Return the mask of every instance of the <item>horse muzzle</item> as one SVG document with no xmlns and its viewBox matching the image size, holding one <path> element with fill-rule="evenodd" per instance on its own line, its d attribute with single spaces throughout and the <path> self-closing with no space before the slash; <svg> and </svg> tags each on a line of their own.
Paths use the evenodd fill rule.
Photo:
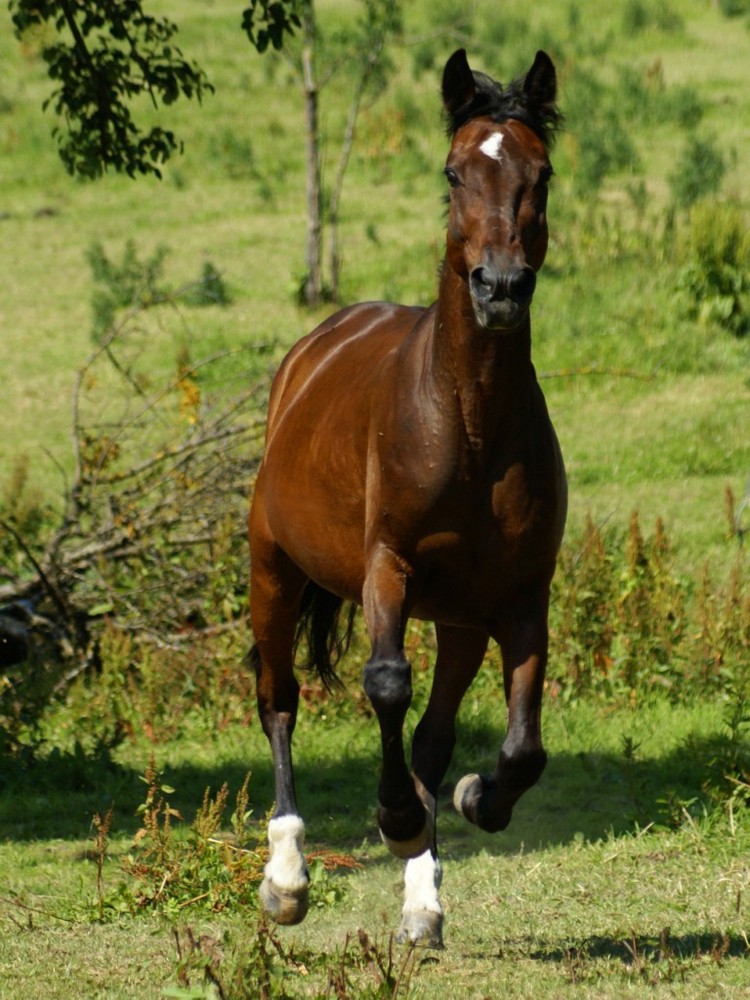
<svg viewBox="0 0 750 1000">
<path fill-rule="evenodd" d="M 472 269 L 469 276 L 470 290 L 475 316 L 480 326 L 487 330 L 508 331 L 515 329 L 526 319 L 536 285 L 536 275 L 532 267 L 513 267 L 501 270 L 487 265 L 479 265 Z"/>
</svg>

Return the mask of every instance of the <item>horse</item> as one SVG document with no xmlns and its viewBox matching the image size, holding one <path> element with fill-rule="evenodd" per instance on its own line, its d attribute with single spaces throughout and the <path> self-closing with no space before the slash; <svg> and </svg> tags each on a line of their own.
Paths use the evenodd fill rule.
<svg viewBox="0 0 750 1000">
<path fill-rule="evenodd" d="M 441 870 L 436 843 L 436 798 L 455 746 L 455 716 L 493 638 L 501 649 L 508 726 L 493 775 L 468 774 L 455 786 L 454 805 L 465 818 L 488 832 L 505 829 L 518 798 L 539 779 L 547 761 L 539 726 L 548 643 L 548 596 L 566 518 L 566 481 L 561 452 L 531 360 L 530 306 L 548 245 L 547 200 L 552 168 L 548 154 L 562 117 L 556 105 L 556 72 L 550 56 L 540 50 L 528 72 L 506 87 L 472 68 L 462 48 L 449 57 L 442 76 L 442 98 L 450 149 L 444 170 L 449 200 L 446 242 L 437 300 L 429 309 L 381 302 L 360 303 L 337 312 L 292 347 L 276 374 L 269 398 L 266 442 L 250 509 L 250 608 L 259 718 L 272 750 L 277 805 L 268 825 L 269 856 L 259 897 L 266 912 L 280 924 L 296 924 L 307 914 L 309 877 L 303 852 L 304 825 L 296 800 L 291 745 L 300 694 L 293 666 L 297 647 L 305 637 L 310 661 L 327 687 L 336 682 L 335 665 L 351 632 L 340 623 L 342 608 L 362 606 L 371 647 L 362 682 L 379 724 L 382 748 L 377 811 L 379 831 L 390 851 L 407 862 L 399 942 L 442 947 Z M 413 735 L 410 768 L 405 759 L 403 724 L 412 697 L 411 672 L 403 646 L 409 618 L 434 622 L 438 649 L 427 707 Z"/>
</svg>

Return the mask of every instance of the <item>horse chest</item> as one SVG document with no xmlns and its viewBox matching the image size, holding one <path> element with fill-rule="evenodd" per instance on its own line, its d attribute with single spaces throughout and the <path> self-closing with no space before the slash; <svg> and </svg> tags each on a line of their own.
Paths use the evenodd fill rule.
<svg viewBox="0 0 750 1000">
<path fill-rule="evenodd" d="M 509 466 L 502 476 L 475 483 L 465 482 L 445 491 L 439 504 L 432 503 L 432 514 L 415 523 L 415 534 L 404 542 L 403 556 L 412 567 L 415 591 L 419 593 L 420 615 L 445 620 L 447 607 L 452 609 L 453 620 L 457 620 L 455 609 L 461 608 L 458 619 L 469 622 L 492 617 L 498 605 L 518 586 L 548 578 L 554 560 L 555 542 L 549 529 L 556 500 L 553 486 L 531 481 L 528 470 L 521 464 Z"/>
</svg>

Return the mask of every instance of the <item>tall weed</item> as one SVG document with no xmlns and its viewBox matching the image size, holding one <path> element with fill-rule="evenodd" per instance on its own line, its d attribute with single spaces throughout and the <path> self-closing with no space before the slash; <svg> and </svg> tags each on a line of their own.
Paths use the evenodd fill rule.
<svg viewBox="0 0 750 1000">
<path fill-rule="evenodd" d="M 627 536 L 587 521 L 581 537 L 564 544 L 554 585 L 551 618 L 551 683 L 556 694 L 569 698 L 592 692 L 600 697 L 638 699 L 655 687 L 665 688 L 673 699 L 689 698 L 706 691 L 747 692 L 750 684 L 750 594 L 739 558 L 724 586 L 706 566 L 700 584 L 693 594 L 688 582 L 675 573 L 673 547 L 661 520 L 657 520 L 652 536 L 643 535 L 637 513 L 632 514 Z"/>
<path fill-rule="evenodd" d="M 209 934 L 197 935 L 191 926 L 174 931 L 178 960 L 176 975 L 178 985 L 166 989 L 162 995 L 180 1000 L 214 1000 L 292 1000 L 311 996 L 317 1000 L 405 1000 L 414 995 L 409 984 L 417 962 L 412 948 L 399 955 L 394 953 L 392 937 L 385 943 L 372 939 L 362 928 L 354 934 L 347 934 L 342 948 L 331 954 L 285 942 L 272 925 L 261 915 L 253 932 L 227 933 L 219 937 Z M 314 982 L 326 984 L 321 988 L 315 986 Z"/>
</svg>

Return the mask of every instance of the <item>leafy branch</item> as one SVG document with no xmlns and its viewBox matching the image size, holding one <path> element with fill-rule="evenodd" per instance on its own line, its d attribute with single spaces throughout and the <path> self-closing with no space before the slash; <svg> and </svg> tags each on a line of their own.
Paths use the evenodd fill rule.
<svg viewBox="0 0 750 1000">
<path fill-rule="evenodd" d="M 144 130 L 134 119 L 131 107 L 145 94 L 155 108 L 173 103 L 180 97 L 201 99 L 214 90 L 200 66 L 186 59 L 174 40 L 178 27 L 173 21 L 145 14 L 140 0 L 9 0 L 15 34 L 19 39 L 31 29 L 53 28 L 56 39 L 41 50 L 50 77 L 57 86 L 43 108 L 51 106 L 67 127 L 54 129 L 61 158 L 70 174 L 93 179 L 110 169 L 135 177 L 138 173 L 161 176 L 160 168 L 181 145 L 172 131 L 156 125 Z"/>
</svg>

